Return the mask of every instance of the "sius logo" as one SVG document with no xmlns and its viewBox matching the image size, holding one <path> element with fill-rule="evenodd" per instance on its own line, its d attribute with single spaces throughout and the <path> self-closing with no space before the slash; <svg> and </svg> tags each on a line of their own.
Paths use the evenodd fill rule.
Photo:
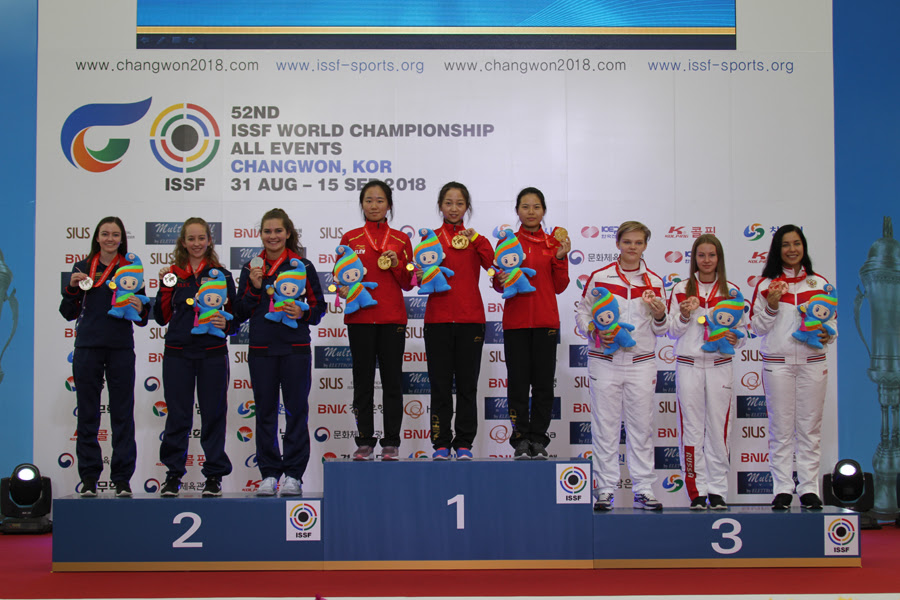
<svg viewBox="0 0 900 600">
<path fill-rule="evenodd" d="M 79 107 L 68 116 L 61 129 L 60 142 L 64 156 L 73 166 L 94 173 L 105 172 L 117 166 L 130 146 L 130 140 L 126 138 L 115 138 L 109 139 L 102 150 L 92 150 L 86 147 L 85 139 L 90 129 L 95 126 L 116 127 L 129 125 L 138 121 L 148 112 L 152 99 L 148 98 L 140 102 L 119 104 L 90 104 Z"/>
<path fill-rule="evenodd" d="M 658 470 L 678 470 L 682 467 L 680 465 L 679 450 L 677 446 L 673 447 L 654 447 L 654 467 Z"/>
<path fill-rule="evenodd" d="M 404 300 L 406 307 L 406 311 L 409 319 L 424 319 L 427 300 L 428 297 L 416 296 L 414 297 L 405 297 Z"/>
<path fill-rule="evenodd" d="M 766 401 L 765 396 L 743 396 L 739 395 L 736 397 L 737 411 L 737 418 L 756 418 L 767 419 L 767 414 Z"/>
<path fill-rule="evenodd" d="M 676 389 L 675 384 L 675 371 L 657 371 L 656 385 L 655 389 L 656 393 L 675 393 Z"/>
<path fill-rule="evenodd" d="M 230 250 L 230 270 L 239 270 L 254 257 L 259 255 L 261 251 L 261 247 L 232 247 Z"/>
<path fill-rule="evenodd" d="M 506 397 L 485 397 L 484 402 L 485 420 L 506 420 L 509 418 L 508 407 L 508 401 Z"/>
<path fill-rule="evenodd" d="M 320 227 L 319 231 L 320 235 L 319 239 L 339 239 L 343 236 L 344 232 L 343 227 Z"/>
<path fill-rule="evenodd" d="M 146 245 L 174 245 L 178 239 L 182 225 L 182 222 L 145 222 L 145 229 Z M 215 245 L 222 245 L 222 229 L 221 222 L 210 222 L 209 224 L 212 234 L 213 240 Z"/>
<path fill-rule="evenodd" d="M 317 346 L 315 349 L 315 368 L 352 368 L 352 355 L 348 346 Z"/>
<path fill-rule="evenodd" d="M 423 395 L 430 394 L 430 382 L 427 372 L 403 372 L 402 394 Z"/>
<path fill-rule="evenodd" d="M 756 241 L 762 238 L 765 234 L 765 230 L 760 223 L 755 223 L 746 227 L 743 232 L 744 237 L 751 241 Z"/>
<path fill-rule="evenodd" d="M 769 471 L 737 471 L 737 488 L 738 494 L 760 494 L 771 495 L 773 492 L 773 485 L 772 476 Z"/>
<path fill-rule="evenodd" d="M 588 345 L 569 345 L 569 364 L 570 368 L 578 368 L 587 367 L 588 353 Z"/>
<path fill-rule="evenodd" d="M 569 423 L 570 442 L 569 443 L 573 445 L 589 445 L 592 443 L 591 434 L 591 422 L 576 422 L 574 421 Z"/>
</svg>

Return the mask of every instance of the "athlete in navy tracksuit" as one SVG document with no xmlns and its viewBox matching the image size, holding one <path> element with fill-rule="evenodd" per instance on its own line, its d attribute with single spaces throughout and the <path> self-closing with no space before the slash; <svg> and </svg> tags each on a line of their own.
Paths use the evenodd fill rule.
<svg viewBox="0 0 900 600">
<path fill-rule="evenodd" d="M 238 324 L 249 319 L 250 338 L 248 360 L 256 412 L 256 440 L 257 462 L 263 479 L 257 493 L 261 495 L 274 495 L 282 475 L 281 495 L 300 495 L 303 475 L 309 461 L 308 400 L 311 383 L 311 351 L 309 326 L 318 324 L 327 309 L 317 274 L 311 262 L 299 256 L 297 232 L 287 214 L 282 209 L 273 209 L 265 214 L 261 223 L 260 235 L 264 248 L 258 258 L 264 259 L 262 266 L 251 266 L 252 261 L 244 265 L 241 271 L 235 308 L 235 320 Z M 274 304 L 267 293 L 267 286 L 274 285 L 279 274 L 293 269 L 291 259 L 300 259 L 306 271 L 306 282 L 301 298 L 310 308 L 304 311 L 296 304 L 285 305 L 283 311 L 286 316 L 296 320 L 297 328 L 290 327 L 285 323 L 264 318 Z M 278 432 L 278 409 L 279 389 L 283 400 L 286 419 L 283 453 L 279 451 Z"/>
<path fill-rule="evenodd" d="M 105 378 L 108 388 L 110 420 L 112 436 L 111 480 L 119 497 L 131 496 L 130 479 L 135 469 L 136 455 L 134 403 L 135 360 L 132 321 L 108 315 L 115 293 L 106 283 L 114 274 L 117 268 L 129 264 L 124 226 L 118 217 L 106 217 L 95 227 L 90 253 L 86 259 L 75 264 L 68 285 L 63 287 L 60 313 L 68 321 L 77 319 L 73 369 L 77 406 L 77 432 L 76 451 L 82 496 L 97 496 L 97 485 L 103 466 L 103 458 L 98 439 L 101 416 L 101 394 Z M 140 311 L 139 327 L 146 325 L 150 307 L 133 297 L 131 304 Z M 86 292 L 78 285 L 89 278 L 94 282 Z M 144 294 L 141 287 L 135 294 Z"/>
<path fill-rule="evenodd" d="M 214 249 L 210 228 L 203 219 L 191 218 L 186 221 L 176 244 L 175 265 L 160 270 L 160 283 L 154 308 L 154 318 L 159 325 L 167 326 L 163 367 L 164 395 L 168 411 L 160 451 L 160 461 L 167 466 L 167 478 L 161 490 L 162 497 L 178 496 L 182 476 L 186 473 L 186 459 L 193 420 L 194 394 L 195 386 L 201 419 L 201 444 L 205 458 L 201 472 L 207 478 L 202 494 L 206 496 L 221 496 L 221 478 L 231 473 L 232 466 L 225 450 L 229 362 L 226 333 L 230 330 L 230 322 L 220 315 L 203 318 L 203 313 L 198 311 L 197 296 L 213 298 L 215 304 L 227 298 L 222 307 L 229 313 L 235 297 L 234 277 L 220 264 Z M 168 272 L 178 277 L 173 287 L 165 285 L 163 279 Z M 193 328 L 208 319 L 207 333 L 192 333 Z M 219 336 L 208 331 L 221 331 Z"/>
</svg>

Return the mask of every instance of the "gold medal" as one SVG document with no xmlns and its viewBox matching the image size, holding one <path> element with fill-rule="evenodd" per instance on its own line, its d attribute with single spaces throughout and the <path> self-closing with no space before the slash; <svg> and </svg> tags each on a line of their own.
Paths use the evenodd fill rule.
<svg viewBox="0 0 900 600">
<path fill-rule="evenodd" d="M 275 292 L 274 288 L 272 287 L 268 287 L 267 290 L 266 289 L 268 295 L 273 296 Z"/>
<path fill-rule="evenodd" d="M 390 269 L 392 265 L 392 261 L 390 257 L 385 255 L 381 255 L 377 261 L 377 266 L 382 270 L 386 270 Z"/>
<path fill-rule="evenodd" d="M 452 238 L 451 244 L 453 248 L 460 250 L 466 249 L 469 245 L 470 241 L 467 237 L 461 234 L 458 234 Z"/>
<path fill-rule="evenodd" d="M 561 243 L 565 241 L 569 236 L 568 231 L 564 228 L 558 227 L 553 230 L 553 236 Z"/>
</svg>

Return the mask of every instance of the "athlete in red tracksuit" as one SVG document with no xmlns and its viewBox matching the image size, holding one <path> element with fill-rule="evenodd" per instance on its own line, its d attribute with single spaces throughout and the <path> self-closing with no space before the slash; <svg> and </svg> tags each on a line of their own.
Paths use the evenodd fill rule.
<svg viewBox="0 0 900 600">
<path fill-rule="evenodd" d="M 731 427 L 733 420 L 733 354 L 703 350 L 710 329 L 698 319 L 711 320 L 714 307 L 723 301 L 731 302 L 735 308 L 740 305 L 739 316 L 728 327 L 742 329 L 744 323 L 743 296 L 738 300 L 730 295 L 731 290 L 741 290 L 726 279 L 724 255 L 720 241 L 713 235 L 704 234 L 696 239 L 692 248 L 689 278 L 676 284 L 669 299 L 668 336 L 675 341 L 674 350 L 676 357 L 676 390 L 679 410 L 680 454 L 683 474 L 692 509 L 727 509 L 728 473 L 730 468 L 729 449 Z M 739 348 L 747 339 L 728 330 L 723 335 L 730 347 Z M 724 312 L 724 319 L 735 318 L 728 312 Z"/>
<path fill-rule="evenodd" d="M 248 361 L 256 413 L 256 441 L 257 463 L 263 478 L 256 493 L 262 496 L 273 496 L 279 488 L 279 479 L 285 475 L 279 491 L 282 496 L 296 496 L 302 493 L 302 478 L 309 461 L 308 399 L 311 386 L 311 367 L 310 326 L 318 324 L 327 310 L 317 274 L 311 262 L 299 256 L 298 234 L 288 215 L 281 209 L 272 209 L 265 214 L 261 222 L 260 235 L 264 248 L 260 255 L 243 266 L 238 285 L 238 294 L 235 304 L 235 326 L 249 319 L 249 342 Z M 294 270 L 292 259 L 301 260 L 306 272 L 305 290 L 300 298 L 310 307 L 304 311 L 298 304 L 285 304 L 283 314 L 296 321 L 296 328 L 266 318 L 272 302 L 266 288 L 275 284 L 279 274 Z M 283 402 L 286 418 L 283 452 L 279 450 L 278 430 L 279 390 Z"/>
<path fill-rule="evenodd" d="M 488 240 L 463 224 L 463 216 L 472 209 L 469 192 L 463 184 L 452 181 L 441 188 L 437 205 L 445 221 L 435 232 L 443 251 L 443 266 L 455 272 L 448 280 L 451 290 L 429 294 L 426 306 L 424 336 L 431 392 L 431 438 L 435 460 L 449 459 L 452 448 L 458 460 L 472 459 L 471 450 L 477 430 L 477 389 L 485 332 L 485 312 L 479 284 L 481 270 L 489 268 L 493 260 L 493 249 Z M 456 236 L 463 236 L 469 243 L 463 248 L 455 248 L 452 242 Z M 457 395 L 455 417 L 452 390 L 455 380 Z"/>
<path fill-rule="evenodd" d="M 554 382 L 560 321 L 556 296 L 564 291 L 569 284 L 568 261 L 567 254 L 572 246 L 568 236 L 561 242 L 543 231 L 541 225 L 546 209 L 544 194 L 537 188 L 530 187 L 522 190 L 517 197 L 516 210 L 522 225 L 515 235 L 525 255 L 524 261 L 515 267 L 525 269 L 532 269 L 537 273 L 528 279 L 535 291 L 518 293 L 505 301 L 503 321 L 505 354 L 508 378 L 508 409 L 513 428 L 509 441 L 514 449 L 514 459 L 547 459 L 546 447 L 550 440 L 547 431 L 551 422 L 554 393 Z M 496 291 L 502 292 L 509 273 L 501 268 L 494 278 L 493 285 Z M 505 244 L 502 239 L 497 247 L 500 254 Z"/>
<path fill-rule="evenodd" d="M 648 227 L 636 221 L 622 223 L 617 232 L 617 247 L 620 252 L 619 260 L 593 272 L 584 288 L 583 296 L 576 309 L 576 323 L 579 331 L 589 339 L 588 365 L 591 400 L 593 463 L 597 484 L 595 510 L 611 510 L 614 500 L 614 492 L 620 483 L 619 451 L 621 422 L 625 423 L 627 464 L 631 477 L 635 508 L 658 510 L 663 506 L 653 495 L 652 485 L 655 481 L 653 426 L 656 372 L 655 355 L 656 337 L 664 335 L 667 331 L 664 285 L 660 277 L 646 267 L 642 259 L 650 234 Z M 605 288 L 617 299 L 620 321 L 635 326 L 630 334 L 637 345 L 629 348 L 621 348 L 610 355 L 602 354 L 606 347 L 594 328 L 592 316 L 593 297 L 588 293 L 595 288 Z"/>
<path fill-rule="evenodd" d="M 360 193 L 360 205 L 366 220 L 364 226 L 344 233 L 340 243 L 353 249 L 366 268 L 364 281 L 378 283 L 377 287 L 368 291 L 377 304 L 344 315 L 353 362 L 353 408 L 358 431 L 354 460 L 371 460 L 376 442 L 374 420 L 374 378 L 377 359 L 381 376 L 384 431 L 381 441 L 383 461 L 399 459 L 400 434 L 403 413 L 402 392 L 402 369 L 408 319 L 402 292 L 412 289 L 412 272 L 406 268 L 412 259 L 412 247 L 408 236 L 389 227 L 386 214 L 392 210 L 392 191 L 386 183 L 374 180 L 367 183 Z M 340 287 L 339 293 L 346 298 L 347 287 Z M 385 269 L 378 267 L 381 256 L 383 265 Z"/>
<path fill-rule="evenodd" d="M 792 456 L 796 451 L 797 491 L 803 508 L 819 509 L 823 506 L 818 493 L 819 470 L 821 454 L 821 430 L 827 382 L 827 345 L 837 338 L 822 330 L 818 337 L 824 348 L 814 348 L 792 337 L 799 328 L 803 319 L 798 307 L 806 303 L 814 296 L 822 293 L 827 280 L 814 272 L 802 230 L 794 225 L 784 225 L 774 235 L 763 273 L 764 279 L 756 286 L 750 318 L 753 331 L 762 338 L 760 349 L 763 360 L 763 383 L 765 388 L 769 426 L 769 459 L 773 480 L 773 509 L 783 510 L 790 507 L 794 486 L 792 475 Z M 826 324 L 837 333 L 837 325 L 834 315 Z"/>
<path fill-rule="evenodd" d="M 97 485 L 104 463 L 98 436 L 101 418 L 101 395 L 105 381 L 109 398 L 110 425 L 112 430 L 112 457 L 110 465 L 110 475 L 117 497 L 131 497 L 130 479 L 135 470 L 136 454 L 134 403 L 135 360 L 132 321 L 108 315 L 115 292 L 106 285 L 119 267 L 130 264 L 124 257 L 128 252 L 124 225 L 118 217 L 105 217 L 95 228 L 88 257 L 74 265 L 68 285 L 64 286 L 59 311 L 67 321 L 76 320 L 76 334 L 72 365 L 77 405 L 77 430 L 76 453 L 81 481 L 80 494 L 86 497 L 97 496 Z M 150 307 L 133 296 L 129 302 L 140 312 L 141 320 L 137 326 L 146 325 Z M 86 291 L 79 286 L 90 278 L 94 284 Z M 134 291 L 138 295 L 144 294 L 142 288 Z"/>
<path fill-rule="evenodd" d="M 222 266 L 215 251 L 211 229 L 205 220 L 191 217 L 183 224 L 175 250 L 175 265 L 163 267 L 160 271 L 159 288 L 154 306 L 154 318 L 160 326 L 167 326 L 163 367 L 163 382 L 167 413 L 160 451 L 160 461 L 167 466 L 167 478 L 160 491 L 160 496 L 171 497 L 178 495 L 182 478 L 186 472 L 186 458 L 193 419 L 195 390 L 201 418 L 201 444 L 205 458 L 201 472 L 206 478 L 202 496 L 218 496 L 222 494 L 221 479 L 231 473 L 232 465 L 225 451 L 229 360 L 226 333 L 230 331 L 230 324 L 222 314 L 215 314 L 210 321 L 211 326 L 222 332 L 221 337 L 210 333 L 192 334 L 198 314 L 196 298 L 203 284 L 212 280 L 214 285 L 223 286 L 227 300 L 221 308 L 230 314 L 235 296 L 234 280 L 230 272 Z M 178 277 L 173 286 L 165 285 L 165 276 L 170 273 Z"/>
</svg>

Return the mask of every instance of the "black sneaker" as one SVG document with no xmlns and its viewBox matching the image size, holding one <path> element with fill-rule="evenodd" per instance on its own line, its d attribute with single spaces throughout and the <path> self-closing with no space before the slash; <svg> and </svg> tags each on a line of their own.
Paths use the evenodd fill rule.
<svg viewBox="0 0 900 600">
<path fill-rule="evenodd" d="M 80 493 L 81 497 L 86 498 L 97 497 L 97 482 L 94 480 L 83 480 L 81 483 L 81 489 Z"/>
<path fill-rule="evenodd" d="M 775 496 L 772 503 L 772 510 L 788 510 L 790 507 L 793 498 L 791 494 L 784 493 L 780 493 Z"/>
<path fill-rule="evenodd" d="M 181 482 L 180 478 L 169 476 L 165 481 L 160 492 L 160 497 L 177 497 L 181 486 Z"/>
<path fill-rule="evenodd" d="M 219 477 L 208 477 L 203 488 L 202 493 L 202 497 L 217 497 L 222 495 L 221 481 Z"/>
<path fill-rule="evenodd" d="M 531 455 L 532 459 L 539 460 L 546 460 L 548 457 L 548 453 L 543 443 L 533 442 L 531 445 Z"/>
<path fill-rule="evenodd" d="M 514 455 L 515 460 L 531 460 L 531 445 L 529 441 L 524 439 L 519 442 L 515 448 Z"/>
<path fill-rule="evenodd" d="M 123 498 L 132 497 L 132 491 L 130 485 L 128 481 L 114 481 L 113 483 L 115 490 L 115 496 L 119 498 Z"/>
<path fill-rule="evenodd" d="M 713 494 L 709 494 L 708 498 L 709 502 L 709 508 L 715 510 L 727 510 L 728 508 L 727 504 L 725 500 L 721 495 Z"/>
<path fill-rule="evenodd" d="M 823 508 L 823 504 L 821 500 L 817 494 L 813 493 L 807 493 L 800 496 L 800 501 L 802 508 L 813 510 L 820 510 Z"/>
<path fill-rule="evenodd" d="M 707 496 L 698 496 L 691 501 L 690 508 L 692 510 L 707 510 Z"/>
</svg>

